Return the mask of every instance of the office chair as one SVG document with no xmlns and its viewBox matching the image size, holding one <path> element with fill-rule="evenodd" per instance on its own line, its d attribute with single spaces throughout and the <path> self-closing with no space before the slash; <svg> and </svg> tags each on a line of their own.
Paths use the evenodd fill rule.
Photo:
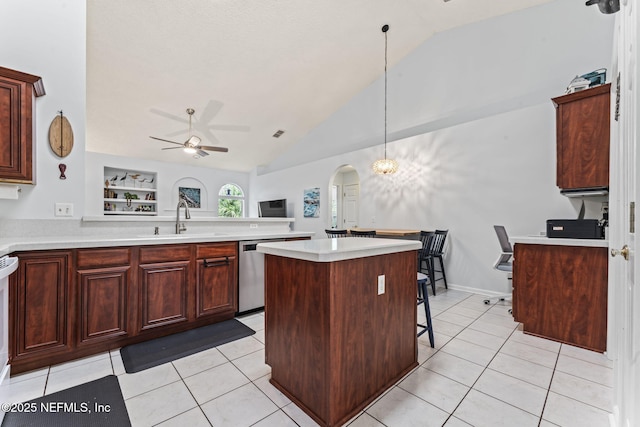
<svg viewBox="0 0 640 427">
<path fill-rule="evenodd" d="M 493 225 L 502 250 L 500 255 L 494 265 L 494 269 L 508 273 L 507 274 L 507 279 L 512 281 L 512 264 L 513 250 L 504 226 L 498 225 Z M 484 300 L 484 304 L 490 304 L 492 300 L 500 301 L 504 301 L 512 298 L 512 293 L 501 295 Z M 512 313 L 512 309 L 510 309 L 508 313 Z"/>
<path fill-rule="evenodd" d="M 328 238 L 334 238 L 347 237 L 347 230 L 343 229 L 325 229 Z"/>
</svg>

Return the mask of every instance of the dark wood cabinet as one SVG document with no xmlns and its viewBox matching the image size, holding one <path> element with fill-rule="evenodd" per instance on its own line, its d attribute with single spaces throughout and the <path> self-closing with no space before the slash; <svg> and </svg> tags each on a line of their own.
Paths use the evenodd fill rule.
<svg viewBox="0 0 640 427">
<path fill-rule="evenodd" d="M 66 251 L 48 250 L 16 253 L 20 263 L 17 273 L 10 278 L 10 360 L 13 374 L 89 355 L 130 344 L 233 318 L 237 309 L 238 242 L 221 243 L 181 244 L 75 249 Z"/>
<path fill-rule="evenodd" d="M 0 67 L 0 182 L 35 183 L 34 165 L 35 147 L 33 140 L 35 135 L 34 124 L 35 105 L 34 98 L 46 94 L 40 77 L 5 68 Z"/>
<path fill-rule="evenodd" d="M 607 248 L 597 247 L 525 244 L 515 244 L 514 253 L 513 292 L 513 313 L 515 320 L 522 323 L 524 332 L 600 352 L 606 351 L 607 328 L 608 257 Z"/>
<path fill-rule="evenodd" d="M 191 250 L 190 245 L 172 245 L 170 246 L 153 246 L 140 248 L 139 283 L 139 312 L 140 330 L 142 331 L 188 321 L 190 316 L 188 312 L 190 280 Z"/>
<path fill-rule="evenodd" d="M 131 258 L 131 248 L 99 248 L 78 250 L 76 257 L 76 293 L 78 297 L 78 346 L 89 345 L 98 342 L 128 336 L 131 305 L 135 300 L 131 290 L 130 266 Z"/>
<path fill-rule="evenodd" d="M 27 362 L 43 355 L 53 355 L 69 351 L 72 339 L 69 308 L 71 296 L 69 291 L 70 277 L 71 255 L 70 251 L 48 251 L 44 252 L 25 252 L 19 254 L 19 266 L 16 274 L 10 277 L 10 361 L 17 357 L 21 357 Z"/>
<path fill-rule="evenodd" d="M 609 149 L 610 127 L 610 83 L 551 99 L 556 109 L 557 165 L 557 186 L 561 189 L 565 190 L 609 187 Z"/>
<path fill-rule="evenodd" d="M 196 296 L 196 317 L 201 318 L 226 312 L 233 313 L 237 312 L 237 278 L 238 266 L 237 262 L 238 254 L 237 244 L 232 243 L 197 245 L 196 251 L 196 284 L 195 288 Z"/>
</svg>

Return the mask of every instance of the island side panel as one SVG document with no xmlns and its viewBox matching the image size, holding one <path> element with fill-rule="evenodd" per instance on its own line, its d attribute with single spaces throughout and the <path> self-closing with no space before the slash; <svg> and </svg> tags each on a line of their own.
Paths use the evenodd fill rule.
<svg viewBox="0 0 640 427">
<path fill-rule="evenodd" d="M 317 263 L 266 254 L 265 259 L 265 357 L 272 370 L 270 381 L 300 406 L 304 406 L 307 413 L 318 421 L 328 418 L 329 395 L 328 372 L 329 348 L 329 275 L 330 263 Z"/>
<path fill-rule="evenodd" d="M 416 312 L 416 272 L 417 264 L 415 251 L 397 253 L 328 263 L 318 263 L 266 254 L 265 274 L 266 278 L 265 320 L 266 360 L 272 369 L 271 382 L 320 424 L 327 426 L 341 425 L 417 365 Z M 385 274 L 385 292 L 378 296 L 377 281 L 380 274 Z"/>
<path fill-rule="evenodd" d="M 416 298 L 417 289 L 416 280 L 417 259 L 415 250 L 385 255 L 348 260 L 332 263 L 330 304 L 331 358 L 330 425 L 340 425 L 355 415 L 374 399 L 417 365 L 417 349 L 416 326 L 417 321 Z M 378 275 L 385 275 L 385 292 L 378 296 Z"/>
</svg>

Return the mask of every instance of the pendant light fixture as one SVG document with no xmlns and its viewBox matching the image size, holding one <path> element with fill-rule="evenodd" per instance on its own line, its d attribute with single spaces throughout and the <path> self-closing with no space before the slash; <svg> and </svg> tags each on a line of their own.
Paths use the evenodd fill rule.
<svg viewBox="0 0 640 427">
<path fill-rule="evenodd" d="M 398 165 L 397 161 L 387 158 L 386 150 L 387 140 L 387 32 L 389 28 L 388 24 L 381 27 L 385 37 L 385 55 L 384 78 L 384 159 L 377 160 L 373 163 L 372 168 L 375 173 L 381 175 L 394 174 L 398 169 Z"/>
</svg>

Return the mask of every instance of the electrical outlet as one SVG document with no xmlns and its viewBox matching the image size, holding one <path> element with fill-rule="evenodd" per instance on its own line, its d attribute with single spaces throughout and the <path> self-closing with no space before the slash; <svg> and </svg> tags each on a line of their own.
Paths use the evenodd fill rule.
<svg viewBox="0 0 640 427">
<path fill-rule="evenodd" d="M 55 203 L 55 216 L 58 217 L 72 217 L 73 215 L 74 205 L 71 203 Z"/>
<path fill-rule="evenodd" d="M 385 275 L 379 275 L 378 278 L 377 285 L 377 289 L 378 295 L 381 295 L 385 293 Z"/>
<path fill-rule="evenodd" d="M 258 224 L 256 223 L 251 223 L 250 225 L 250 229 L 254 229 L 258 228 Z"/>
</svg>

